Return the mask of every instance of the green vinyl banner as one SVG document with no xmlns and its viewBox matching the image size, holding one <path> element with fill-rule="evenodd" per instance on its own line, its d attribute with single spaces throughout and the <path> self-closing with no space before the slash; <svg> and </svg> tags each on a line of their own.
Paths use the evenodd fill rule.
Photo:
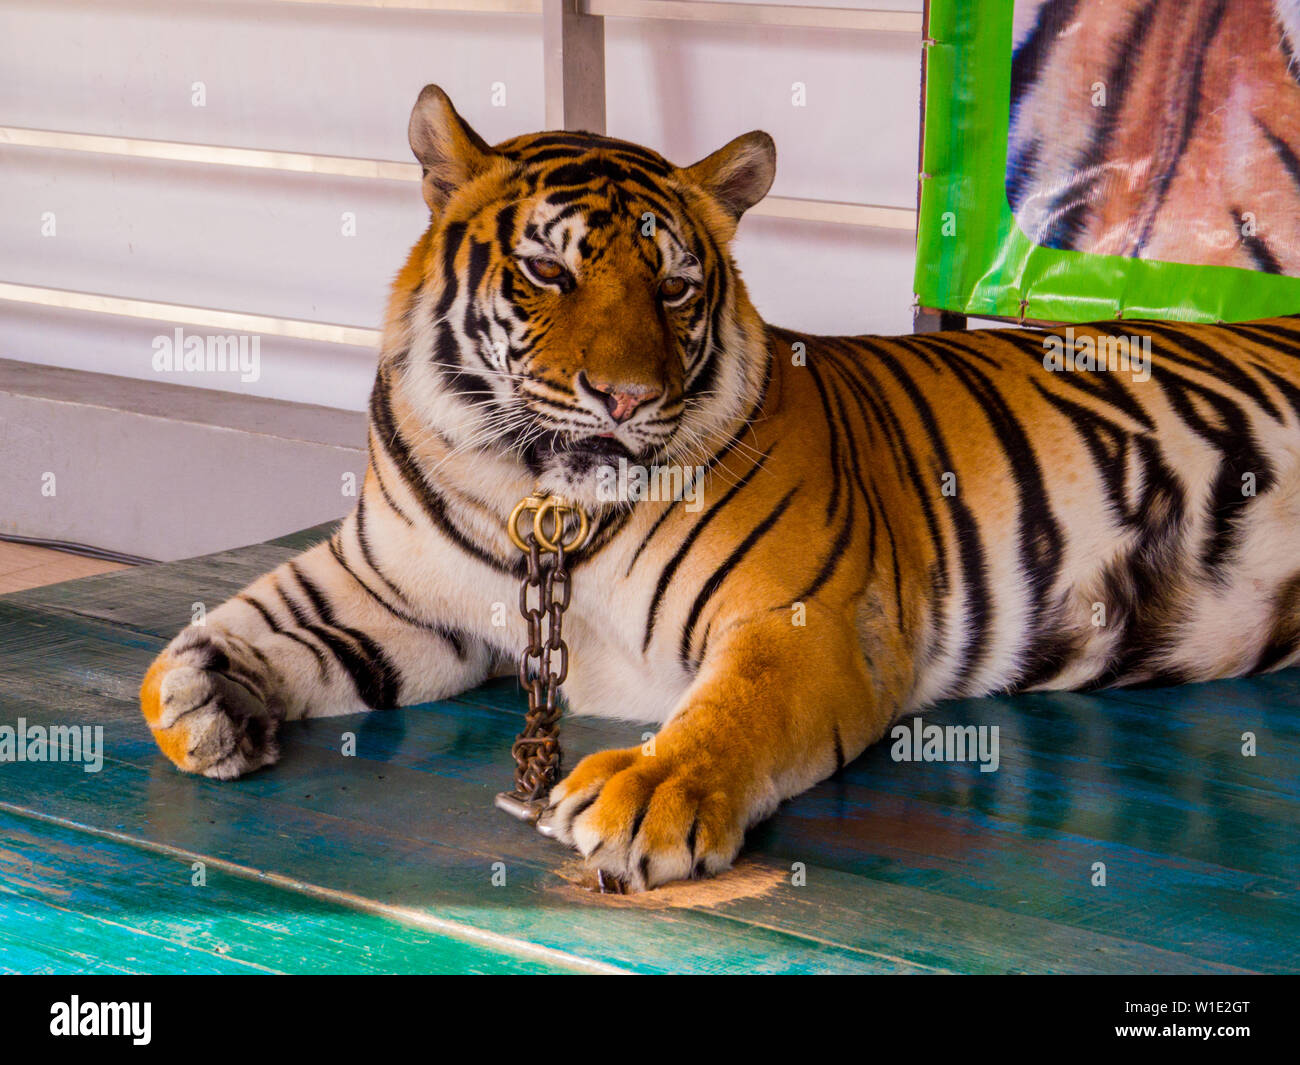
<svg viewBox="0 0 1300 1065">
<path fill-rule="evenodd" d="M 1052 322 L 1083 322 L 1122 318 L 1233 321 L 1300 313 L 1300 0 L 930 0 L 926 46 L 923 149 L 915 288 L 920 306 L 974 315 Z"/>
</svg>

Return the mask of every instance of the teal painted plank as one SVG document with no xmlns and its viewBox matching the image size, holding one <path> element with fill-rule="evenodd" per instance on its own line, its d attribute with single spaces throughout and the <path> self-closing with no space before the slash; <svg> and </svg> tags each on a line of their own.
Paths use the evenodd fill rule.
<svg viewBox="0 0 1300 1065">
<path fill-rule="evenodd" d="M 946 704 L 925 717 L 939 723 L 999 724 L 1003 767 L 991 775 L 967 765 L 895 763 L 878 747 L 838 777 L 791 803 L 751 837 L 749 851 L 774 871 L 804 862 L 809 885 L 795 889 L 784 874 L 761 895 L 659 912 L 624 908 L 563 893 L 555 873 L 564 852 L 492 811 L 489 797 L 509 779 L 508 750 L 523 703 L 512 685 L 495 684 L 436 706 L 290 726 L 283 765 L 231 786 L 179 777 L 157 753 L 134 708 L 135 686 L 151 655 L 187 618 L 192 601 L 217 602 L 303 542 L 321 538 L 319 530 L 297 540 L 0 598 L 0 723 L 17 715 L 105 723 L 111 760 L 101 780 L 38 778 L 0 766 L 0 792 L 22 804 L 162 847 L 199 847 L 252 870 L 300 875 L 312 884 L 453 918 L 470 926 L 633 968 L 1026 971 L 1207 971 L 1226 965 L 1265 969 L 1297 968 L 1297 782 L 1300 778 L 1300 673 L 1161 691 L 1039 696 Z M 639 742 L 641 726 L 566 721 L 569 764 L 587 750 Z M 486 893 L 483 868 L 503 860 L 522 895 Z M 1086 876 L 1092 860 L 1107 861 L 1112 887 L 1091 889 Z M 1258 759 L 1239 757 L 1240 731 L 1250 728 L 1261 737 Z M 342 730 L 356 732 L 359 758 L 342 758 L 337 748 Z M 394 877 L 370 868 L 385 848 L 398 857 Z M 260 850 L 243 837 L 273 831 Z"/>
<path fill-rule="evenodd" d="M 220 552 L 176 563 L 155 564 L 2 595 L 0 601 L 31 610 L 47 611 L 102 620 L 169 639 L 191 621 L 193 603 L 200 600 L 211 610 L 256 578 L 309 547 L 327 539 L 338 523 L 327 523 L 264 543 Z"/>
<path fill-rule="evenodd" d="M 421 850 L 421 814 L 431 822 L 460 823 L 466 814 L 465 804 L 455 800 L 440 819 L 438 803 L 446 798 L 441 787 L 403 808 L 405 781 L 393 778 L 386 791 L 392 802 L 362 796 L 355 769 L 333 798 L 317 783 L 318 798 L 334 805 L 323 813 L 277 801 L 273 791 L 278 770 L 228 785 L 177 774 L 133 728 L 110 724 L 105 729 L 110 758 L 91 792 L 77 784 L 81 769 L 75 766 L 11 765 L 0 776 L 0 797 L 85 823 L 129 830 L 145 839 L 177 845 L 199 854 L 219 854 L 250 869 L 276 870 L 334 889 L 401 906 L 414 906 L 493 933 L 522 937 L 617 965 L 648 970 L 714 971 L 735 965 L 754 970 L 857 971 L 873 966 L 893 972 L 907 966 L 774 930 L 738 930 L 733 923 L 687 913 L 649 914 L 610 911 L 589 896 L 557 897 L 552 869 L 567 852 L 491 810 L 492 787 L 481 787 L 470 808 L 484 818 L 466 840 L 481 847 L 479 852 L 441 847 Z M 508 891 L 490 887 L 491 866 L 496 861 L 508 862 Z M 119 758 L 122 753 L 147 760 L 147 769 Z M 357 815 L 372 823 L 356 824 Z"/>
<path fill-rule="evenodd" d="M 338 902 L 351 898 L 381 907 L 415 925 L 422 915 L 458 926 L 462 933 L 477 931 L 511 943 L 549 948 L 576 962 L 581 959 L 630 971 L 731 972 L 808 972 L 919 971 L 919 967 L 774 930 L 757 929 L 691 911 L 642 912 L 611 907 L 577 889 L 565 886 L 547 869 L 500 855 L 473 855 L 438 846 L 393 854 L 395 839 L 377 830 L 360 832 L 276 803 L 254 804 L 221 795 L 202 804 L 209 823 L 192 827 L 171 824 L 133 829 L 142 842 L 164 836 L 172 852 L 236 864 L 244 876 L 277 876 L 319 890 Z M 52 788 L 49 795 L 33 794 L 40 806 L 68 815 L 95 818 L 95 810 Z M 493 861 L 505 862 L 506 884 L 496 888 L 491 882 Z M 366 856 L 357 836 L 370 836 L 373 854 Z M 266 823 L 285 824 L 287 831 L 271 836 Z M 121 795 L 103 796 L 119 811 Z M 38 787 L 50 778 L 43 774 L 35 778 Z"/>
<path fill-rule="evenodd" d="M 808 940 L 793 929 L 748 931 L 710 917 L 596 913 L 577 922 L 571 917 L 556 921 L 552 942 L 561 947 L 572 941 L 598 944 L 606 961 L 641 968 L 713 970 L 730 967 L 752 970 L 859 971 L 870 966 L 881 971 L 904 971 L 916 967 L 841 945 Z M 447 799 L 445 790 L 431 796 L 394 778 L 385 799 L 360 799 L 355 767 L 347 765 L 335 799 L 309 774 L 311 800 L 294 800 L 302 807 L 315 806 L 345 822 L 350 816 L 382 821 L 396 835 L 419 835 L 421 823 L 460 826 L 466 806 L 487 816 L 456 842 L 491 849 L 474 857 L 476 868 L 466 888 L 467 897 L 479 899 L 492 861 L 527 858 L 546 871 L 567 858 L 566 852 L 495 813 L 490 799 L 508 778 L 508 767 L 501 759 L 518 724 L 514 717 L 496 713 L 490 782 L 481 785 L 469 801 L 455 796 L 441 818 L 438 803 Z M 162 759 L 136 721 L 133 704 L 124 709 L 131 725 L 108 725 L 108 748 L 114 765 L 136 759 L 153 774 L 183 790 L 205 789 L 220 802 L 239 792 L 271 796 L 294 762 L 310 752 L 303 748 L 288 756 L 285 766 L 228 786 L 179 776 Z M 454 911 L 477 924 L 535 936 L 540 934 L 535 917 L 525 908 L 502 915 L 480 907 Z M 66 706 L 78 696 L 51 689 L 48 676 L 22 705 L 32 720 L 42 719 L 44 705 Z M 60 657 L 59 661 L 83 661 L 96 656 L 84 649 Z M 94 624 L 80 617 L 68 624 L 80 633 L 92 631 Z M 448 859 L 442 859 L 430 874 L 446 881 Z M 355 867 L 346 852 L 333 855 L 336 862 Z M 263 803 L 255 811 L 258 818 L 271 815 Z M 331 722 L 321 720 L 310 727 L 332 728 Z M 72 676 L 59 680 L 76 686 L 81 680 Z M 338 838 L 333 845 L 341 850 L 350 840 Z M 373 894 L 378 888 L 366 879 L 364 889 Z M 453 912 L 443 900 L 438 912 Z M 365 832 L 361 838 L 371 842 L 375 833 Z M 169 821 L 163 825 L 166 836 L 173 827 Z M 45 769 L 36 775 L 45 783 Z M 32 802 L 30 787 L 24 798 Z M 351 762 L 334 756 L 336 763 Z M 48 810 L 48 803 L 33 804 Z"/>
<path fill-rule="evenodd" d="M 1262 750 L 1257 758 L 1242 757 L 1238 738 L 1207 721 L 1195 745 L 1170 733 L 1166 722 L 1115 704 L 1097 706 L 1071 694 L 1006 700 L 992 699 L 948 704 L 923 719 L 938 724 L 999 724 L 1001 731 L 1001 766 L 995 774 L 981 774 L 976 766 L 942 763 L 891 763 L 887 746 L 872 752 L 846 774 L 844 780 L 939 805 L 1002 819 L 1027 828 L 1058 831 L 1264 875 L 1300 881 L 1300 803 L 1295 784 L 1300 775 L 1300 748 Z M 1017 713 L 1023 702 L 1036 718 L 1032 732 Z"/>
<path fill-rule="evenodd" d="M 1158 805 L 1140 808 L 1143 817 L 1128 816 L 1125 804 L 1113 816 L 1091 790 L 1068 794 L 1066 803 L 1046 788 L 1064 778 L 1051 775 L 1018 792 L 1026 776 L 1012 765 L 995 775 L 1000 793 L 995 816 L 979 813 L 980 803 L 932 803 L 909 766 L 892 764 L 883 748 L 869 755 L 833 788 L 823 787 L 787 805 L 779 821 L 794 825 L 786 846 L 762 844 L 762 831 L 751 840 L 759 852 L 819 868 L 856 869 L 840 864 L 843 849 L 879 856 L 888 846 L 892 857 L 928 867 L 938 860 L 929 854 L 938 839 L 957 847 L 948 864 L 963 870 L 975 862 L 984 887 L 978 901 L 1022 912 L 1026 890 L 1041 891 L 1052 918 L 1103 934 L 1130 935 L 1169 951 L 1190 950 L 1185 940 L 1186 908 L 1202 900 L 1213 913 L 1201 919 L 1207 940 L 1232 949 L 1240 964 L 1282 967 L 1296 961 L 1293 929 L 1300 925 L 1295 874 L 1300 867 L 1291 833 L 1271 841 L 1257 836 L 1258 803 L 1235 806 L 1223 836 L 1191 830 L 1203 822 L 1172 817 Z M 475 801 L 475 793 L 449 781 L 436 799 L 421 798 L 409 809 L 367 799 L 368 769 L 324 745 L 318 752 L 297 752 L 294 765 L 310 765 L 311 795 L 295 793 L 292 801 L 335 814 L 358 802 L 372 823 L 399 822 L 429 809 L 425 838 L 464 847 L 485 829 L 480 819 L 462 822 L 471 838 L 465 838 L 439 813 Z M 1254 867 L 1250 872 L 1125 841 L 1126 824 L 1130 837 L 1182 830 L 1184 849 L 1210 855 L 1225 851 Z M 389 758 L 381 771 L 402 792 L 415 793 L 419 785 Z M 1093 860 L 1105 860 L 1112 871 L 1110 890 L 1092 888 L 1087 880 Z M 1235 927 L 1272 930 L 1259 953 L 1232 935 Z M 448 714 L 406 712 L 408 731 L 437 719 L 462 722 L 463 710 Z M 481 802 L 490 793 L 492 778 L 482 776 L 483 759 L 458 751 L 470 772 L 478 765 Z M 949 789 L 954 769 L 972 769 L 923 763 L 921 776 L 943 775 Z M 1287 803 L 1267 825 L 1290 824 L 1296 807 Z M 346 729 L 355 719 L 315 723 L 309 731 Z M 509 738 L 504 733 L 478 753 L 504 750 Z M 433 753 L 445 748 L 424 731 L 424 744 Z M 369 754 L 369 735 L 358 737 L 359 755 Z M 1209 963 L 1224 959 L 1207 947 L 1200 956 Z M 289 798 L 270 777 L 266 786 Z M 1046 794 L 1049 817 L 1038 812 Z M 997 896 L 991 890 L 1000 880 L 1005 887 Z M 1157 896 L 1153 903 L 1141 904 L 1146 894 Z M 856 834 L 859 822 L 872 834 Z"/>
<path fill-rule="evenodd" d="M 80 952 L 62 965 L 41 966 L 58 971 L 76 971 L 87 955 L 110 959 L 126 971 L 334 973 L 560 973 L 568 970 L 442 937 L 377 916 L 259 882 L 233 876 L 219 868 L 204 869 L 202 885 L 195 885 L 192 863 L 55 825 L 0 812 L 0 901 L 6 937 L 22 947 L 76 943 Z M 12 963 L 0 945 L 0 963 Z"/>
<path fill-rule="evenodd" d="M 1300 703 L 1300 669 L 1293 668 L 1249 678 L 1223 680 L 1165 688 L 1130 688 L 1096 693 L 1098 699 L 1150 708 L 1156 717 L 1167 711 L 1174 721 L 1184 718 L 1199 721 L 1207 717 L 1217 718 L 1221 729 L 1230 734 L 1261 727 L 1294 744 L 1300 742 L 1300 715 L 1295 712 Z"/>
<path fill-rule="evenodd" d="M 271 971 L 259 966 L 225 959 L 202 950 L 190 949 L 145 935 L 128 925 L 77 912 L 49 903 L 0 890 L 0 906 L 4 927 L 0 934 L 0 965 L 10 970 L 30 974 L 75 973 L 111 973 L 264 974 Z"/>
<path fill-rule="evenodd" d="M 490 810 L 490 796 L 504 778 L 503 756 L 518 720 L 514 714 L 457 706 L 424 708 L 356 718 L 316 720 L 298 729 L 301 736 L 331 737 L 314 750 L 308 744 L 290 743 L 284 764 L 273 770 L 230 785 L 182 777 L 166 765 L 139 724 L 116 723 L 108 725 L 108 746 L 112 757 L 138 761 L 162 787 L 188 795 L 201 790 L 225 820 L 220 826 L 223 831 L 233 823 L 240 835 L 256 829 L 229 815 L 229 797 L 235 794 L 260 798 L 252 816 L 285 825 L 285 814 L 266 807 L 265 801 L 297 787 L 303 794 L 290 796 L 294 802 L 338 819 L 357 818 L 426 840 L 437 838 L 459 847 L 484 849 L 469 893 L 481 895 L 484 872 L 493 860 L 511 860 L 526 852 L 544 863 L 556 861 L 557 848 Z M 366 760 L 341 758 L 335 743 L 343 729 L 357 729 L 361 750 L 365 753 L 376 728 L 392 726 L 408 735 L 407 745 L 383 739 L 378 746 L 386 758 L 414 748 L 417 760 L 437 762 L 448 753 L 463 767 L 477 766 L 484 779 L 471 794 L 454 793 L 445 782 L 432 792 L 390 760 L 375 775 L 389 780 L 385 794 L 366 794 Z M 806 931 L 828 900 L 832 881 L 810 872 L 814 890 L 787 888 L 779 898 L 751 904 L 752 921 L 772 924 L 784 931 Z M 822 928 L 821 933 L 832 941 L 851 939 L 843 945 L 871 952 L 872 956 L 857 959 L 858 966 L 891 966 L 895 957 L 912 966 L 944 967 L 945 959 L 877 938 L 862 937 L 851 923 L 838 928 Z M 664 967 L 700 965 L 699 945 L 677 941 L 662 945 L 680 952 L 657 959 Z M 1194 960 L 1150 953 L 1141 964 L 1155 971 L 1186 971 L 1198 967 Z M 772 968 L 773 961 L 741 950 L 717 959 L 702 959 L 717 966 L 741 960 L 751 967 Z M 349 839 L 334 838 L 335 862 L 351 869 L 366 862 L 345 849 Z M 1135 965 L 1142 950 L 1130 946 L 1116 951 L 1112 942 L 1109 957 L 1124 957 Z M 1033 962 L 1021 948 L 1008 954 L 1012 963 L 1027 967 Z M 187 829 L 196 822 L 197 806 L 192 798 L 182 818 Z M 613 738 L 620 727 L 602 723 L 599 747 Z M 623 931 L 634 938 L 655 921 L 652 916 Z M 653 951 L 627 951 L 624 962 L 657 957 Z M 1053 961 L 1063 969 L 1088 969 L 1064 956 Z M 171 819 L 161 824 L 163 838 L 176 838 Z M 602 917 L 602 926 L 591 931 L 607 936 L 614 921 Z M 482 696 L 489 701 L 507 692 L 501 685 Z M 289 837 L 295 841 L 320 831 L 305 828 Z M 31 702 L 26 708 L 37 720 L 43 709 Z M 1079 952 L 1086 962 L 1093 963 L 1098 950 Z M 996 924 L 974 914 L 973 926 Z M 1024 927 L 1002 929 L 1005 936 L 1024 932 Z M 363 887 L 373 894 L 377 887 L 363 876 Z M 472 910 L 458 910 L 472 921 L 480 917 Z M 527 914 L 515 926 L 527 933 Z M 987 962 L 984 971 L 999 971 L 995 963 Z M 588 740 L 583 722 L 577 738 Z M 815 959 L 805 959 L 801 964 L 815 968 Z M 786 948 L 787 962 L 799 956 Z M 64 698 L 56 698 L 53 705 L 65 705 Z M 427 732 L 431 724 L 442 736 Z M 277 855 L 281 867 L 285 867 L 284 855 Z M 198 850 L 215 849 L 197 843 Z M 124 709 L 133 716 L 133 704 Z M 56 801 L 65 797 L 56 789 Z"/>
</svg>

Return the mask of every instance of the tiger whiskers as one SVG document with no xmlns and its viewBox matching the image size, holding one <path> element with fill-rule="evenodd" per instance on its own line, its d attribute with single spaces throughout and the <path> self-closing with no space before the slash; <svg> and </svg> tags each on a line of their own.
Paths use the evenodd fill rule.
<svg viewBox="0 0 1300 1065">
<path fill-rule="evenodd" d="M 455 443 L 428 471 L 428 476 L 433 476 L 451 461 L 468 453 L 486 451 L 492 444 L 500 441 L 517 430 L 530 428 L 529 423 L 532 419 L 528 411 L 508 411 L 505 417 L 494 419 L 487 424 L 478 426 L 468 437 Z M 513 447 L 506 451 L 513 452 Z"/>
<path fill-rule="evenodd" d="M 684 469 L 699 467 L 705 469 L 706 474 L 716 472 L 720 480 L 729 487 L 733 487 L 740 483 L 740 477 L 727 467 L 720 457 L 710 463 L 710 450 L 709 441 L 692 428 L 683 426 L 665 448 L 663 456 L 667 465 Z M 684 435 L 689 436 L 685 441 L 679 438 Z"/>
<path fill-rule="evenodd" d="M 668 450 L 675 464 L 703 465 L 711 471 L 717 471 L 724 483 L 732 487 L 740 483 L 741 476 L 728 466 L 725 458 L 734 450 L 738 451 L 737 458 L 756 464 L 764 460 L 767 455 L 736 439 L 731 441 L 730 446 L 713 458 L 720 441 L 707 435 L 699 428 L 683 420 L 679 427 Z"/>
<path fill-rule="evenodd" d="M 527 380 L 527 375 L 511 371 L 488 368 L 472 368 L 429 359 L 429 364 L 450 373 L 469 376 L 502 378 L 514 382 L 521 382 Z"/>
</svg>

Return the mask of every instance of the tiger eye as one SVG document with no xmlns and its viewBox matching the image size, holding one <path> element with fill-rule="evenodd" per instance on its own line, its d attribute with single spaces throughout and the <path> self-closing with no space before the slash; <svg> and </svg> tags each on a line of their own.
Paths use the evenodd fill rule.
<svg viewBox="0 0 1300 1065">
<path fill-rule="evenodd" d="M 558 279 L 565 274 L 565 268 L 558 260 L 548 257 L 539 257 L 529 260 L 529 265 L 533 273 L 541 279 L 549 281 Z"/>
<path fill-rule="evenodd" d="M 665 298 L 671 300 L 679 298 L 684 295 L 689 287 L 688 282 L 681 278 L 668 278 L 663 281 L 660 286 L 660 294 Z"/>
</svg>

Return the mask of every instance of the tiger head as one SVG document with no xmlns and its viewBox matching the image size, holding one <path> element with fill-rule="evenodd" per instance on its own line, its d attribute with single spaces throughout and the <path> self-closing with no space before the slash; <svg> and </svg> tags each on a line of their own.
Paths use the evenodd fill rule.
<svg viewBox="0 0 1300 1065">
<path fill-rule="evenodd" d="M 741 214 L 765 195 L 774 177 L 775 153 L 771 137 L 758 131 L 743 135 L 693 166 L 679 168 L 644 147 L 588 133 L 549 132 L 520 136 L 491 147 L 460 117 L 442 89 L 428 85 L 410 115 L 409 142 L 423 169 L 423 194 L 432 214 L 431 224 L 396 283 L 385 356 L 396 358 L 418 413 L 450 446 L 482 456 L 483 467 L 506 460 L 523 468 L 537 487 L 597 507 L 601 472 L 619 463 L 695 465 L 739 426 L 763 390 L 767 363 L 766 334 L 726 250 Z"/>
</svg>

